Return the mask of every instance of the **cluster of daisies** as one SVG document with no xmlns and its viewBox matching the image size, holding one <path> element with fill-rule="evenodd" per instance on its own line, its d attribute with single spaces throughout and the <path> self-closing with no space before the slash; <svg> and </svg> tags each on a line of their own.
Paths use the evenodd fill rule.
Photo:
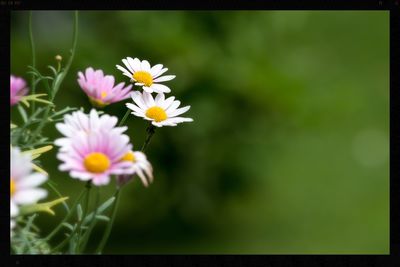
<svg viewBox="0 0 400 267">
<path fill-rule="evenodd" d="M 93 109 L 87 114 L 82 111 L 76 111 L 64 116 L 64 122 L 56 124 L 56 128 L 63 136 L 53 143 L 59 147 L 57 158 L 62 162 L 59 166 L 59 171 L 67 171 L 72 178 L 84 181 L 90 181 L 93 185 L 100 186 L 109 184 L 113 175 L 120 187 L 137 175 L 146 187 L 153 181 L 153 171 L 152 166 L 143 152 L 133 150 L 133 146 L 126 132 L 128 128 L 118 124 L 118 118 L 104 113 L 100 114 L 95 108 L 103 108 L 111 104 L 131 98 L 133 102 L 125 104 L 131 114 L 149 121 L 153 127 L 175 126 L 179 123 L 194 121 L 190 118 L 179 116 L 189 110 L 191 106 L 179 107 L 181 102 L 173 96 L 166 97 L 164 93 L 170 93 L 172 89 L 161 83 L 174 79 L 176 75 L 163 75 L 168 69 L 161 64 L 151 66 L 149 61 L 128 57 L 122 60 L 125 67 L 116 64 L 117 69 L 121 70 L 123 75 L 129 77 L 132 84 L 126 85 L 124 81 L 116 84 L 114 75 L 105 75 L 102 70 L 95 70 L 89 66 L 84 72 L 78 72 L 78 84 L 88 97 Z M 47 191 L 38 187 L 47 180 L 47 176 L 40 173 L 32 172 L 32 163 L 29 155 L 22 153 L 19 148 L 13 147 L 11 151 L 10 204 L 11 230 L 15 224 L 13 219 L 18 215 L 19 205 L 33 204 L 47 196 Z M 28 92 L 26 82 L 21 78 L 10 75 L 10 106 L 16 105 Z M 133 90 L 133 85 L 137 86 L 139 90 Z M 153 98 L 152 92 L 156 94 Z"/>
</svg>

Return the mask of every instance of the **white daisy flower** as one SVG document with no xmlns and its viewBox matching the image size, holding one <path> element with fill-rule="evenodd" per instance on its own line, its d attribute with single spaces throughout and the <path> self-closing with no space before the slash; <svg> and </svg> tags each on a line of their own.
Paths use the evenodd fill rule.
<svg viewBox="0 0 400 267">
<path fill-rule="evenodd" d="M 147 187 L 153 180 L 153 170 L 152 166 L 143 152 L 137 151 L 130 151 L 124 155 L 121 160 L 122 161 L 134 162 L 131 168 L 133 172 L 132 174 L 122 175 L 117 176 L 117 181 L 120 186 L 124 185 L 132 179 L 133 179 L 135 173 L 136 174 L 137 174 L 141 180 L 143 184 Z"/>
<path fill-rule="evenodd" d="M 11 150 L 11 165 L 10 188 L 10 217 L 14 217 L 18 215 L 19 211 L 19 205 L 23 205 L 34 204 L 39 200 L 47 196 L 47 191 L 43 189 L 37 187 L 43 183 L 47 180 L 47 176 L 41 173 L 36 172 L 32 174 L 32 164 L 31 159 L 29 154 L 22 154 L 19 148 L 13 147 Z M 11 226 L 14 224 L 11 222 Z"/>
<path fill-rule="evenodd" d="M 140 86 L 147 92 L 150 93 L 154 92 L 159 93 L 167 93 L 171 92 L 170 88 L 160 83 L 174 79 L 177 76 L 173 75 L 160 76 L 168 70 L 168 68 L 163 68 L 163 64 L 158 64 L 151 67 L 149 62 L 146 60 L 141 61 L 137 58 L 126 57 L 126 59 L 122 59 L 122 61 L 126 67 L 126 68 L 116 64 L 117 69 L 118 69 L 124 73 L 122 74 L 130 78 L 132 82 L 135 82 L 135 85 Z"/>
<path fill-rule="evenodd" d="M 145 119 L 151 121 L 153 125 L 158 127 L 167 126 L 175 126 L 179 123 L 184 122 L 191 122 L 194 120 L 190 118 L 180 117 L 176 117 L 182 114 L 189 110 L 190 106 L 179 108 L 180 102 L 172 96 L 166 99 L 163 93 L 158 93 L 154 100 L 150 93 L 145 92 L 141 93 L 136 91 L 131 94 L 133 100 L 136 104 L 130 103 L 126 103 L 126 106 L 133 111 L 131 114 Z"/>
</svg>

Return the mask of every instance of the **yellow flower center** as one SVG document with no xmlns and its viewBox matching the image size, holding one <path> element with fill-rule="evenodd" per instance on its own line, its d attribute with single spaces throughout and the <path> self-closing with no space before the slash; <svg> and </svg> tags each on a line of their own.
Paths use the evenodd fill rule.
<svg viewBox="0 0 400 267">
<path fill-rule="evenodd" d="M 94 152 L 87 155 L 84 160 L 84 165 L 86 169 L 90 172 L 97 173 L 101 173 L 108 169 L 109 168 L 111 164 L 109 159 L 105 154 L 98 152 Z"/>
<path fill-rule="evenodd" d="M 106 97 L 107 96 L 107 92 L 106 91 L 102 91 L 101 93 L 101 97 L 102 99 Z"/>
<path fill-rule="evenodd" d="M 16 190 L 16 185 L 12 177 L 10 180 L 10 194 L 12 197 L 15 192 Z"/>
<path fill-rule="evenodd" d="M 136 160 L 136 159 L 132 151 L 130 151 L 126 153 L 121 159 L 121 161 L 128 161 L 135 162 Z"/>
<path fill-rule="evenodd" d="M 108 105 L 109 103 L 104 102 L 98 99 L 93 98 L 89 97 L 89 99 L 91 103 L 94 107 L 101 108 L 102 108 Z M 103 96 L 102 97 L 103 99 Z"/>
<path fill-rule="evenodd" d="M 157 106 L 155 106 L 148 109 L 147 110 L 145 115 L 150 118 L 157 122 L 159 122 L 163 121 L 167 119 L 167 115 L 164 109 Z"/>
<path fill-rule="evenodd" d="M 153 80 L 152 76 L 149 72 L 145 71 L 138 71 L 133 74 L 133 79 L 140 83 L 142 83 L 146 86 L 149 87 L 153 84 Z"/>
</svg>

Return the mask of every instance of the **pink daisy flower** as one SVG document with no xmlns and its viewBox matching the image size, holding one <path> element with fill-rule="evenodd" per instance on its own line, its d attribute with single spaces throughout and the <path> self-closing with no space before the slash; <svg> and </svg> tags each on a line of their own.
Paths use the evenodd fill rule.
<svg viewBox="0 0 400 267">
<path fill-rule="evenodd" d="M 18 103 L 23 96 L 27 94 L 28 90 L 27 86 L 26 88 L 26 83 L 24 79 L 22 78 L 11 75 L 10 76 L 10 105 L 12 106 Z"/>
<path fill-rule="evenodd" d="M 59 167 L 59 171 L 69 171 L 70 176 L 83 181 L 87 181 L 91 180 L 97 186 L 109 184 L 110 180 L 110 175 L 120 175 L 133 173 L 132 166 L 132 162 L 122 160 L 125 154 L 129 152 L 132 148 L 128 136 L 108 131 L 100 130 L 86 134 L 82 132 L 78 132 L 75 136 L 71 138 L 71 147 L 67 150 L 61 151 L 57 154 L 57 158 L 63 162 Z"/>
<path fill-rule="evenodd" d="M 90 67 L 85 70 L 85 76 L 82 72 L 78 72 L 78 82 L 80 86 L 87 95 L 89 99 L 93 106 L 101 108 L 112 103 L 118 102 L 126 99 L 130 97 L 130 92 L 133 85 L 128 85 L 126 88 L 124 81 L 114 86 L 115 81 L 114 76 L 110 75 L 104 75 L 103 70 L 95 70 Z"/>
</svg>

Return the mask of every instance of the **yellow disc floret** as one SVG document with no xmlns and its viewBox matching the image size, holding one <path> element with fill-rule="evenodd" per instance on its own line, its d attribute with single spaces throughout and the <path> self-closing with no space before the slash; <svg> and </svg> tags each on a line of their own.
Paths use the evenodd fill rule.
<svg viewBox="0 0 400 267">
<path fill-rule="evenodd" d="M 10 182 L 10 193 L 11 197 L 15 192 L 16 190 L 16 186 L 14 181 L 11 177 Z"/>
<path fill-rule="evenodd" d="M 159 122 L 163 121 L 167 119 L 167 115 L 164 109 L 157 106 L 155 106 L 148 109 L 147 110 L 145 115 L 150 118 L 157 122 Z"/>
<path fill-rule="evenodd" d="M 121 159 L 121 161 L 128 161 L 135 162 L 136 160 L 135 156 L 132 151 L 130 151 L 126 153 Z"/>
<path fill-rule="evenodd" d="M 107 96 L 107 92 L 106 91 L 102 91 L 101 93 L 101 97 L 102 99 L 106 97 Z"/>
<path fill-rule="evenodd" d="M 84 160 L 84 165 L 87 171 L 95 173 L 101 173 L 105 171 L 110 167 L 111 163 L 109 159 L 105 154 L 98 152 L 94 152 L 87 155 Z"/>
<path fill-rule="evenodd" d="M 149 87 L 153 84 L 153 80 L 152 76 L 149 72 L 145 71 L 138 71 L 133 74 L 133 79 L 137 81 L 138 83 L 142 83 L 146 86 Z"/>
</svg>

